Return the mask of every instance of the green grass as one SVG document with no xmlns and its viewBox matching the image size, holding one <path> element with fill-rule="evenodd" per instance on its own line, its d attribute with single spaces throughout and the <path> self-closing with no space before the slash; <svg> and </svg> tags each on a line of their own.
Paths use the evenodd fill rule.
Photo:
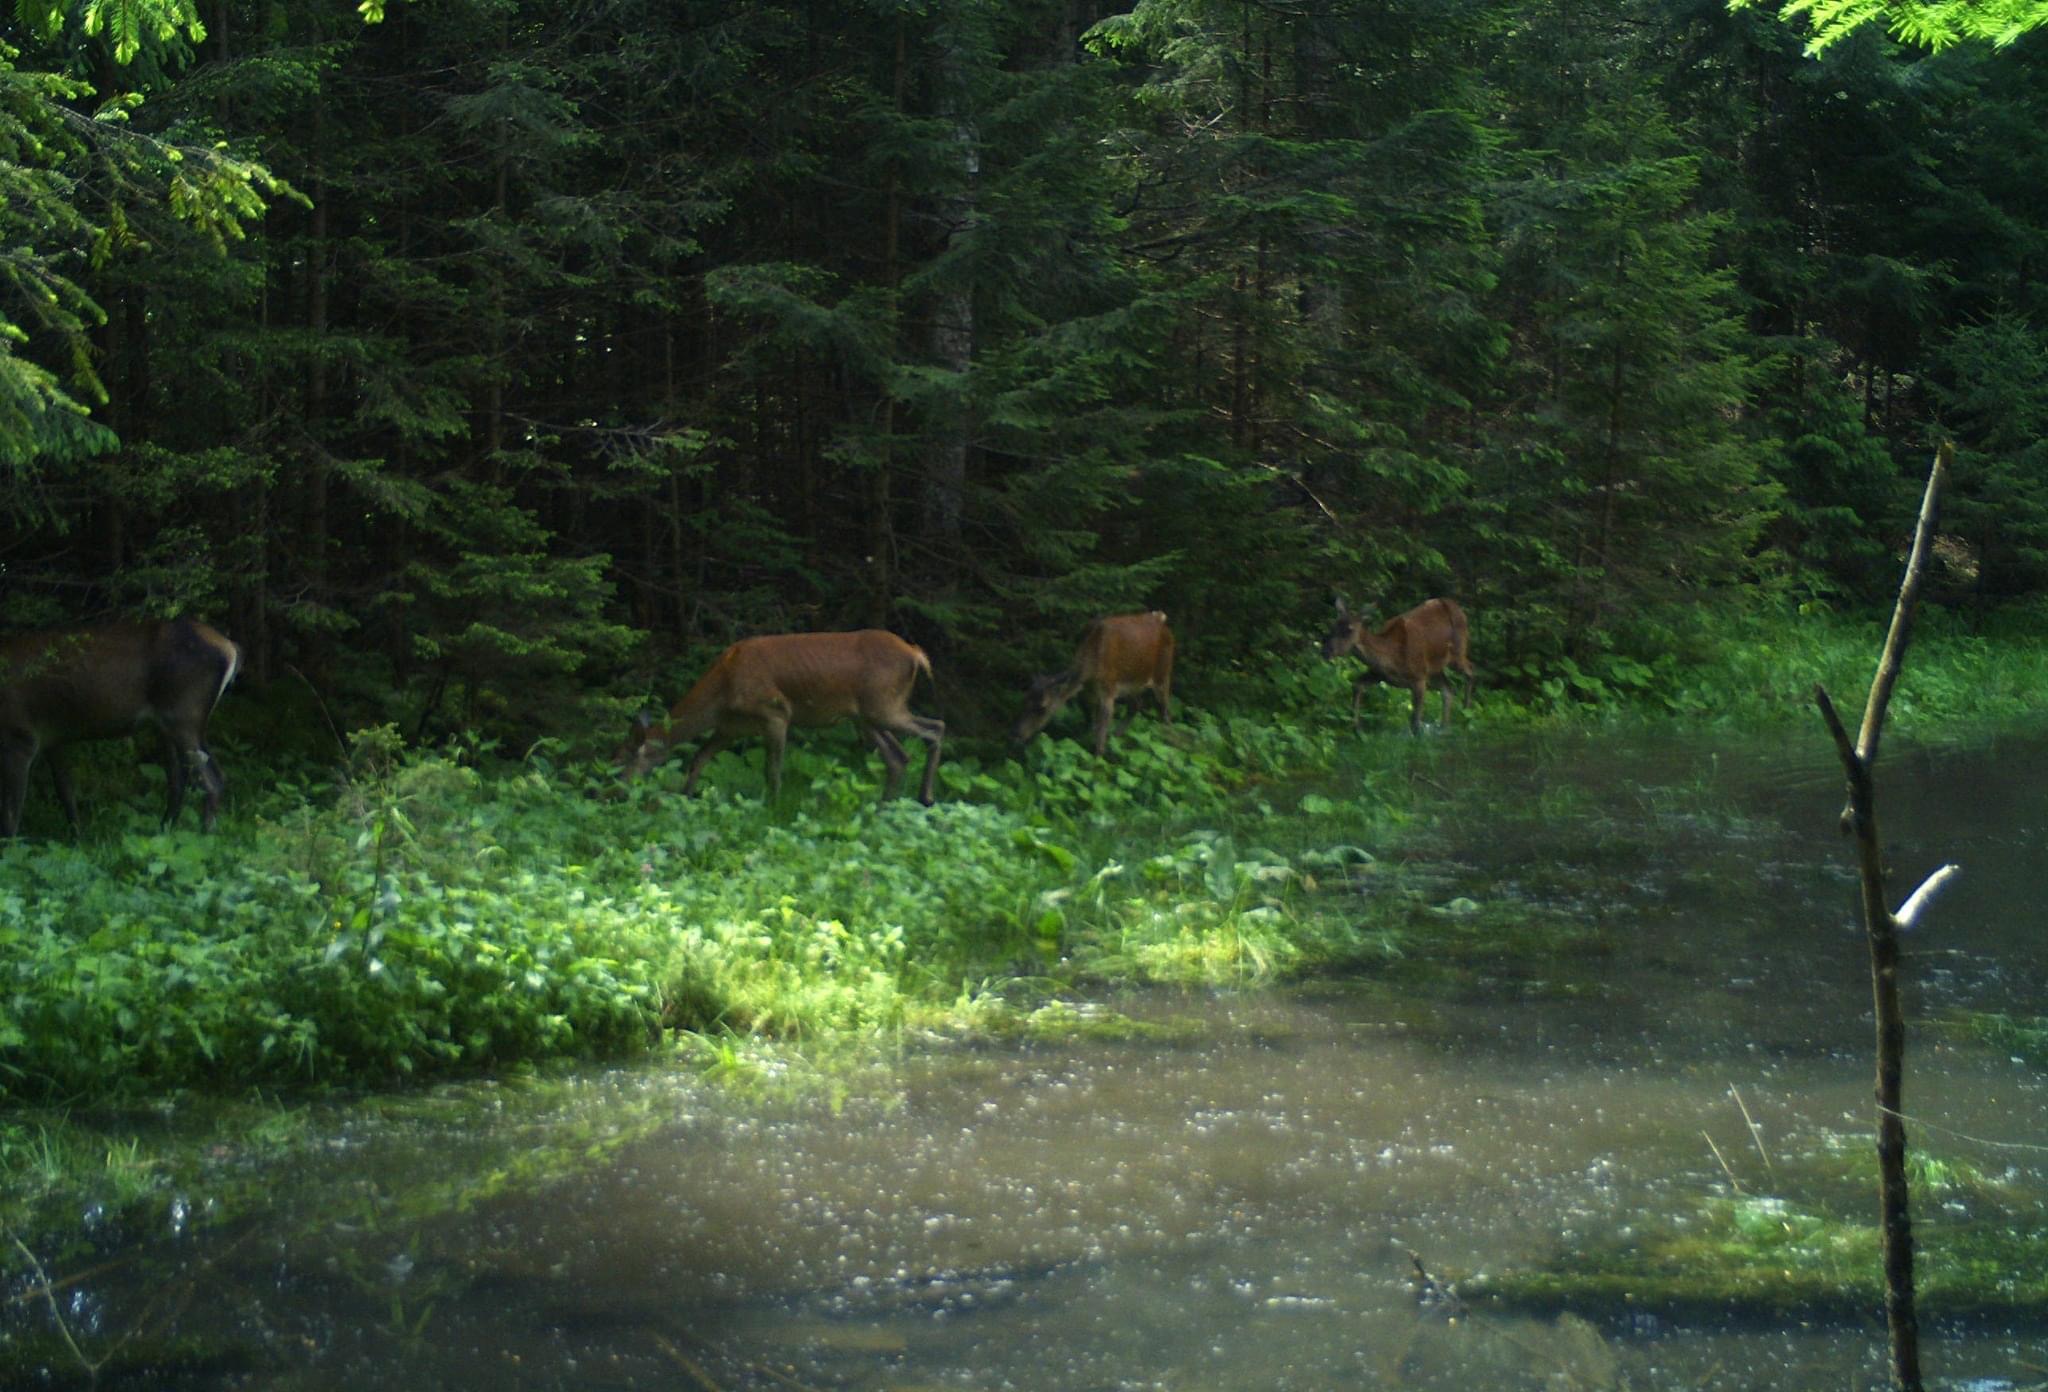
<svg viewBox="0 0 2048 1392">
<path fill-rule="evenodd" d="M 1846 719 L 1862 710 L 1884 642 L 1890 615 L 1843 616 L 1818 607 L 1716 619 L 1708 631 L 1672 634 L 1673 647 L 1694 654 L 1694 661 L 1660 664 L 1636 690 L 1617 692 L 1610 709 L 1636 708 L 1673 716 L 1690 725 L 1756 729 L 1815 719 L 1815 684 L 1824 685 Z M 1914 631 L 1902 677 L 1890 705 L 1888 731 L 1904 737 L 1929 737 L 1957 724 L 1994 724 L 2037 716 L 2048 681 L 2048 647 L 2035 636 L 1988 636 L 1971 632 L 1946 611 L 1924 606 Z"/>
<path fill-rule="evenodd" d="M 1965 1037 L 1974 1039 L 1990 1048 L 2002 1051 L 2038 1069 L 2048 1068 L 2048 1016 L 2023 1016 L 1986 1012 L 1966 1012 L 1958 1015 L 1945 1022 L 1950 1029 Z"/>
<path fill-rule="evenodd" d="M 1783 1188 L 1804 1197 L 1735 1196 L 1707 1198 L 1689 1211 L 1649 1215 L 1621 1229 L 1627 1236 L 1569 1245 L 1541 1267 L 1493 1273 L 1464 1287 L 1466 1297 L 1507 1308 L 1621 1318 L 1636 1307 L 1716 1319 L 1867 1316 L 1883 1308 L 1880 1234 L 1868 1214 L 1875 1206 L 1874 1161 L 1864 1140 L 1779 1171 Z M 2048 1246 L 2040 1224 L 2038 1196 L 1967 1166 L 1915 1152 L 1910 1167 L 1916 1260 L 1915 1284 L 1922 1314 L 1929 1317 L 2036 1319 L 2048 1304 Z"/>
<path fill-rule="evenodd" d="M 807 1039 L 877 1035 L 974 1018 L 988 993 L 1017 978 L 1064 981 L 1126 969 L 1154 979 L 1265 979 L 1301 960 L 1285 909 L 1291 870 L 1229 840 L 1173 830 L 1191 815 L 1221 813 L 1246 782 L 1334 759 L 1333 733 L 1191 714 L 1171 732 L 1141 723 L 1104 765 L 1065 740 L 1035 746 L 1030 767 L 958 756 L 943 767 L 946 801 L 875 803 L 876 767 L 827 738 L 792 753 L 786 795 L 772 807 L 759 798 L 758 757 L 721 759 L 700 798 L 683 800 L 674 766 L 624 791 L 602 771 L 538 758 L 490 774 L 366 731 L 345 784 L 280 789 L 209 837 L 130 830 L 89 844 L 19 843 L 0 854 L 0 1095 L 14 1102 L 92 1101 L 185 1086 L 355 1084 L 560 1058 L 610 1057 L 646 1048 L 674 1029 Z"/>
</svg>

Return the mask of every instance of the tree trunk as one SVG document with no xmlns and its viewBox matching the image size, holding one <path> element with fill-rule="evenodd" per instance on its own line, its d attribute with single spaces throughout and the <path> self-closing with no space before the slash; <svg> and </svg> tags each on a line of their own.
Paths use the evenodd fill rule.
<svg viewBox="0 0 2048 1392">
<path fill-rule="evenodd" d="M 312 202 L 305 270 L 305 319 L 309 343 L 304 396 L 305 433 L 310 445 L 305 467 L 301 533 L 297 545 L 312 599 L 323 606 L 329 601 L 326 566 L 329 526 L 328 469 L 320 450 L 329 395 L 324 340 L 328 325 L 328 202 L 324 174 L 325 98 L 316 94 L 312 112 L 309 195 Z M 325 685 L 325 639 L 309 633 L 308 667 L 318 684 Z"/>
<path fill-rule="evenodd" d="M 875 627 L 886 627 L 892 605 L 893 576 L 890 478 L 898 426 L 898 404 L 891 395 L 883 403 L 880 422 L 881 436 L 867 483 L 865 553 L 868 586 L 867 623 Z M 888 181 L 884 235 L 884 277 L 892 292 L 892 310 L 901 326 L 901 275 L 902 179 L 900 169 L 892 168 Z M 908 40 L 904 20 L 898 15 L 894 36 L 893 111 L 903 113 L 908 87 Z"/>
<path fill-rule="evenodd" d="M 958 555 L 972 430 L 965 406 L 975 338 L 975 312 L 972 285 L 956 283 L 940 291 L 931 316 L 930 351 L 936 364 L 959 380 L 962 409 L 950 419 L 932 423 L 926 470 L 923 524 L 925 542 L 949 562 Z M 952 122 L 957 152 L 958 193 L 938 200 L 937 221 L 952 237 L 968 231 L 977 215 L 973 182 L 979 170 L 974 131 L 968 123 L 959 43 L 944 39 L 937 72 L 940 112 Z"/>
</svg>

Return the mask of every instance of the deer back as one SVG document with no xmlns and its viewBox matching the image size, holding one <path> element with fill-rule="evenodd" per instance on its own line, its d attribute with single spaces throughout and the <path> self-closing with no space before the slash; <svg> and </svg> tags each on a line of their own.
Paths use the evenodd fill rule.
<svg viewBox="0 0 2048 1392">
<path fill-rule="evenodd" d="M 1164 612 L 1153 611 L 1102 618 L 1092 623 L 1077 652 L 1075 668 L 1085 682 L 1119 692 L 1161 684 L 1170 678 L 1175 642 Z"/>
</svg>

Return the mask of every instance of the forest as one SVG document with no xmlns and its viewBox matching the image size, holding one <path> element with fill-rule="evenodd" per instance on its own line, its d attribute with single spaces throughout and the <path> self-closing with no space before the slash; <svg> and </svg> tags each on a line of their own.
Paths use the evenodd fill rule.
<svg viewBox="0 0 2048 1392">
<path fill-rule="evenodd" d="M 1807 57 L 1798 24 L 1715 0 L 1593 5 L 1567 0 L 1084 3 L 578 3 L 162 4 L 21 5 L 0 27 L 0 631 L 146 613 L 203 616 L 244 647 L 246 689 L 316 692 L 339 728 L 393 721 L 411 738 L 611 735 L 634 705 L 670 701 L 711 652 L 746 634 L 887 626 L 930 653 L 955 729 L 994 729 L 1026 676 L 1057 664 L 1093 615 L 1157 607 L 1173 618 L 1187 674 L 1262 676 L 1306 653 L 1337 595 L 1387 614 L 1439 593 L 1463 602 L 1489 688 L 1590 699 L 1665 691 L 1730 616 L 1859 612 L 1889 598 L 1933 442 L 1959 445 L 1933 597 L 1972 631 L 2038 632 L 2048 571 L 2045 51 L 2037 36 L 1926 50 L 1867 25 Z"/>
<path fill-rule="evenodd" d="M 17 0 L 0 25 L 0 658 L 30 661 L 42 632 L 157 618 L 227 688 L 206 755 L 164 754 L 177 823 L 124 740 L 82 749 L 83 827 L 36 781 L 0 861 L 0 1379 L 46 1386 L 584 1386 L 602 1356 L 629 1386 L 1045 1386 L 1036 1349 L 1060 1347 L 1071 1386 L 1833 1386 L 1853 1383 L 1877 1268 L 1866 1173 L 1839 1131 L 1870 1099 L 1857 1055 L 1872 997 L 1847 942 L 1840 790 L 1814 697 L 1867 683 L 1937 454 L 1951 462 L 1898 701 L 1899 819 L 1858 842 L 1875 889 L 1954 853 L 1975 903 L 1899 970 L 1949 1124 L 1910 1179 L 1937 1217 L 1921 1260 L 1955 1368 L 2010 1387 L 2048 1298 L 2039 1162 L 1972 1148 L 2029 1124 L 2048 1050 L 2034 905 L 2048 605 L 2048 14 L 2040 0 L 1133 0 L 361 0 Z M 887 737 L 810 731 L 778 749 L 689 764 L 658 717 L 732 644 L 866 630 L 899 677 Z M 1374 622 L 1416 608 L 1477 671 L 1456 704 L 1351 688 Z M 1107 615 L 1145 639 L 1154 716 L 1093 732 L 1061 669 Z M 1172 1308 L 1180 1325 L 1089 1363 L 1087 1318 L 1167 1268 L 1174 1290 L 1097 1322 Z M 1433 1354 L 1461 1276 L 1509 1340 Z M 984 1192 L 924 1218 L 918 1168 L 952 1153 Z M 18 672 L 3 672 L 7 789 L 19 792 Z M 1219 1349 L 1280 1307 L 1272 1343 Z M 1374 1330 L 1392 1377 L 1360 1379 Z"/>
</svg>

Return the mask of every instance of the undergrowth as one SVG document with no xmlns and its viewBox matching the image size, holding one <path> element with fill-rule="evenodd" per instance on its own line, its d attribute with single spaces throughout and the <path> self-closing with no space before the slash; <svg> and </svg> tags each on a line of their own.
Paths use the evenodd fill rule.
<svg viewBox="0 0 2048 1392">
<path fill-rule="evenodd" d="M 1219 809 L 1246 783 L 1335 758 L 1335 731 L 1188 714 L 1170 731 L 1145 723 L 1127 732 L 1105 765 L 1066 740 L 1041 741 L 1027 765 L 957 755 L 942 766 L 944 801 L 876 803 L 879 768 L 827 734 L 791 750 L 789 787 L 773 806 L 760 797 L 759 754 L 722 757 L 699 798 L 682 799 L 676 766 L 623 790 L 605 770 L 540 754 L 490 772 L 441 753 L 403 749 L 388 730 L 358 734 L 345 780 L 276 790 L 213 837 L 128 831 L 85 845 L 22 842 L 0 851 L 0 1091 L 13 1101 L 77 1103 L 174 1087 L 358 1083 L 563 1057 L 618 1056 L 679 1030 L 807 1037 L 890 1033 L 974 1017 L 980 997 L 1041 978 L 1063 984 L 1110 968 L 1178 979 L 1267 977 L 1301 959 L 1285 905 L 1294 871 L 1268 854 L 1175 822 Z M 1162 838 L 1158 852 L 1135 857 L 1115 844 L 1143 822 Z"/>
<path fill-rule="evenodd" d="M 240 763 L 237 805 L 215 836 L 147 831 L 148 813 L 101 805 L 87 843 L 25 840 L 0 849 L 0 1101 L 71 1104 L 182 1087 L 353 1085 L 458 1070 L 633 1053 L 679 1031 L 820 1039 L 961 1028 L 1094 979 L 1243 984 L 1401 948 L 1393 919 L 1333 910 L 1316 895 L 1439 814 L 1432 767 L 1457 738 L 1406 739 L 1393 692 L 1349 729 L 1349 669 L 1313 661 L 1267 673 L 1259 716 L 1184 708 L 1175 727 L 1139 718 L 1100 762 L 1071 738 L 1043 737 L 1023 755 L 954 740 L 940 769 L 940 804 L 876 803 L 881 766 L 849 730 L 809 732 L 792 743 L 784 796 L 766 804 L 757 746 L 719 756 L 696 799 L 681 798 L 682 760 L 623 790 L 606 770 L 544 745 L 517 762 L 406 748 L 387 727 L 353 737 L 348 768 L 319 781 L 270 782 Z M 1808 615 L 1731 623 L 1714 662 L 1635 690 L 1608 680 L 1576 692 L 1604 698 L 1592 714 L 1676 712 L 1687 722 L 1808 719 L 1813 680 L 1852 690 L 1871 660 L 1869 626 Z M 1995 643 L 1928 624 L 1893 707 L 1901 733 L 2009 714 L 2048 677 L 2038 645 Z M 1548 689 L 1485 693 L 1456 720 L 1482 730 L 1590 708 Z"/>
</svg>

